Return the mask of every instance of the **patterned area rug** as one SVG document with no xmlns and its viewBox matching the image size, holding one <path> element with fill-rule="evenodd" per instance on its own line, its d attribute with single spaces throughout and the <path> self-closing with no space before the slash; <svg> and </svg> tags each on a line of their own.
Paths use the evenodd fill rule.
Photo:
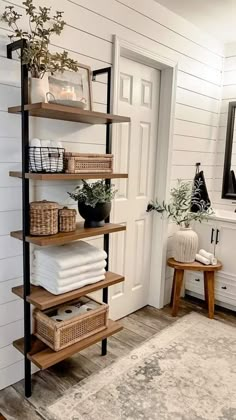
<svg viewBox="0 0 236 420">
<path fill-rule="evenodd" d="M 125 357 L 112 364 L 98 373 L 91 376 L 74 387 L 48 409 L 50 418 L 72 420 L 198 420 L 236 420 L 236 329 L 217 321 L 208 319 L 199 314 L 191 313 L 161 332 Z"/>
</svg>

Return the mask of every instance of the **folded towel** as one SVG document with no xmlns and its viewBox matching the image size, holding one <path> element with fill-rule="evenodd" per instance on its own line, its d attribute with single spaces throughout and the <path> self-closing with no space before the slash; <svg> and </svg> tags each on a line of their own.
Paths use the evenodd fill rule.
<svg viewBox="0 0 236 420">
<path fill-rule="evenodd" d="M 214 254 L 208 252 L 203 249 L 200 249 L 199 254 L 204 257 L 208 259 L 209 261 L 210 259 L 210 264 L 215 265 L 217 264 L 217 259 L 214 255 Z"/>
<path fill-rule="evenodd" d="M 64 270 L 56 269 L 54 265 L 49 262 L 46 262 L 43 266 L 42 264 L 38 264 L 37 260 L 35 259 L 32 265 L 33 271 L 36 275 L 46 275 L 51 277 L 53 274 L 55 278 L 62 279 L 67 279 L 67 278 L 83 274 L 84 273 L 89 273 L 99 271 L 105 268 L 107 264 L 105 260 L 103 260 L 93 263 Z"/>
<path fill-rule="evenodd" d="M 79 241 L 74 243 L 58 246 L 51 248 L 39 249 L 35 249 L 34 254 L 36 260 L 38 264 L 43 265 L 49 263 L 57 270 L 59 269 L 61 270 L 87 265 L 91 263 L 95 263 L 103 260 L 107 258 L 106 252 L 95 247 L 83 241 Z"/>
<path fill-rule="evenodd" d="M 35 284 L 37 286 L 41 286 L 47 290 L 51 293 L 55 295 L 57 295 L 69 292 L 70 291 L 75 290 L 79 288 L 83 287 L 87 285 L 95 283 L 104 279 L 106 277 L 103 275 L 92 278 L 90 278 L 78 283 L 70 284 L 71 285 L 61 287 L 57 286 L 52 286 L 51 284 L 45 283 L 40 281 L 40 285 L 39 283 Z M 32 282 L 34 285 L 33 281 Z"/>
<path fill-rule="evenodd" d="M 31 278 L 32 278 L 34 284 L 40 284 L 41 282 L 46 283 L 47 283 L 53 286 L 57 286 L 61 287 L 74 284 L 75 283 L 79 283 L 91 278 L 95 278 L 99 276 L 104 276 L 105 272 L 105 271 L 104 267 L 102 269 L 91 272 L 82 273 L 82 274 L 62 279 L 58 279 L 55 274 L 48 274 L 39 270 L 35 270 L 33 269 Z"/>
<path fill-rule="evenodd" d="M 196 254 L 196 258 L 195 256 L 196 261 L 197 261 L 205 265 L 209 265 L 211 264 L 209 259 L 206 258 L 199 254 Z"/>
</svg>

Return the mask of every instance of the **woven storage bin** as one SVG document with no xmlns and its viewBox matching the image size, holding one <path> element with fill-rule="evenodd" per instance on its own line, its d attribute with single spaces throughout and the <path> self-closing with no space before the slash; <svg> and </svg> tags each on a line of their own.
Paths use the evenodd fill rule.
<svg viewBox="0 0 236 420">
<path fill-rule="evenodd" d="M 84 297 L 67 303 L 66 306 L 74 305 L 79 306 L 84 303 L 93 302 L 96 304 L 97 308 L 85 313 L 81 315 L 77 315 L 69 319 L 59 322 L 52 318 L 52 316 L 56 317 L 57 311 L 65 305 L 62 305 L 55 308 L 42 311 L 35 309 L 33 314 L 35 321 L 35 335 L 42 341 L 55 351 L 58 351 L 76 343 L 86 338 L 107 328 L 108 324 L 108 314 L 109 308 L 108 304 L 100 303 L 88 297 Z"/>
<path fill-rule="evenodd" d="M 59 210 L 59 231 L 62 232 L 71 232 L 76 230 L 76 210 L 74 209 L 70 209 L 66 207 L 63 207 L 65 208 Z"/>
<path fill-rule="evenodd" d="M 73 153 L 65 152 L 65 172 L 68 173 L 107 173 L 105 172 L 112 173 L 113 171 L 113 154 L 91 154 Z"/>
<path fill-rule="evenodd" d="M 30 234 L 39 236 L 48 235 L 52 235 L 58 233 L 58 211 L 59 205 L 54 202 L 50 202 L 46 200 L 38 201 L 30 203 Z"/>
</svg>

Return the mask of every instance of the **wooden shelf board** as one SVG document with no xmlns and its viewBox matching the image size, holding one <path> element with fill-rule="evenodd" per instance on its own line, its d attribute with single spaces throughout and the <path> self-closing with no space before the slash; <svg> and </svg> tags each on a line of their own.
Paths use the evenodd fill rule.
<svg viewBox="0 0 236 420">
<path fill-rule="evenodd" d="M 46 369 L 81 351 L 86 348 L 122 330 L 122 325 L 109 319 L 108 327 L 106 329 L 87 338 L 62 350 L 55 352 L 34 336 L 31 336 L 31 350 L 28 354 L 28 358 L 37 366 L 41 369 Z M 13 342 L 14 347 L 18 350 L 24 355 L 24 338 L 21 338 Z"/>
<path fill-rule="evenodd" d="M 119 275 L 111 272 L 106 272 L 105 279 L 96 283 L 85 286 L 80 288 L 63 294 L 58 295 L 54 295 L 49 292 L 42 287 L 36 286 L 31 285 L 31 294 L 27 297 L 27 301 L 33 305 L 41 310 L 43 310 L 59 305 L 88 294 L 103 288 L 105 288 L 124 281 L 124 276 Z M 12 287 L 12 292 L 16 295 L 23 299 L 23 286 Z"/>
<path fill-rule="evenodd" d="M 90 228 L 84 228 L 84 224 L 85 223 L 81 222 L 77 224 L 77 228 L 74 232 L 66 233 L 59 233 L 54 235 L 48 236 L 26 236 L 26 241 L 33 244 L 40 246 L 49 246 L 60 245 L 68 243 L 72 241 L 78 240 L 90 237 L 112 233 L 126 230 L 126 227 L 124 225 L 109 223 L 105 223 L 104 227 Z M 22 240 L 22 231 L 11 231 L 11 236 L 17 239 Z"/>
<path fill-rule="evenodd" d="M 53 174 L 45 173 L 26 173 L 24 178 L 35 180 L 51 180 L 49 181 L 58 180 L 70 180 L 91 179 L 107 179 L 124 178 L 128 178 L 128 174 L 126 173 L 90 173 L 78 174 L 56 173 L 51 173 Z M 22 172 L 18 171 L 10 171 L 9 173 L 9 177 L 22 178 Z"/>
<path fill-rule="evenodd" d="M 36 103 L 34 104 L 27 104 L 24 109 L 29 112 L 30 116 L 45 118 L 83 123 L 90 124 L 98 124 L 115 123 L 130 122 L 130 118 L 123 116 L 104 113 L 92 111 L 84 110 L 79 108 L 60 105 L 45 103 Z M 21 106 L 16 106 L 8 108 L 8 112 L 16 114 L 21 112 Z"/>
</svg>

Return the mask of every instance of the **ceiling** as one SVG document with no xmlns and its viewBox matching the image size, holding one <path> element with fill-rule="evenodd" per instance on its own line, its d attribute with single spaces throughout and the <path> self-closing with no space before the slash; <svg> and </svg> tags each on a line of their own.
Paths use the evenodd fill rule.
<svg viewBox="0 0 236 420">
<path fill-rule="evenodd" d="M 183 17 L 214 37 L 215 38 L 225 43 L 236 42 L 236 0 L 154 0 L 179 15 Z"/>
</svg>

